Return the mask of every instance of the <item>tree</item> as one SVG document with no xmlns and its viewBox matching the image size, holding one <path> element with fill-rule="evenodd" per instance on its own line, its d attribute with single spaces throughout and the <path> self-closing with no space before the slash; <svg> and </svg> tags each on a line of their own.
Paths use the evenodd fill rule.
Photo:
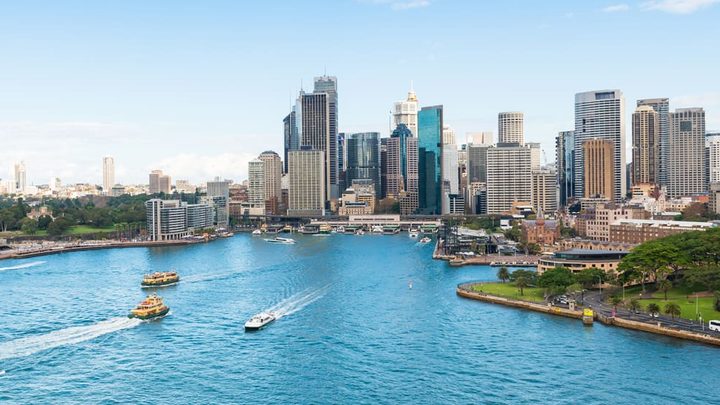
<svg viewBox="0 0 720 405">
<path fill-rule="evenodd" d="M 650 315 L 659 314 L 660 310 L 660 307 L 655 303 L 650 303 L 649 305 L 648 303 L 647 310 Z"/>
<path fill-rule="evenodd" d="M 526 245 L 526 250 L 528 254 L 533 255 L 538 255 L 540 252 L 541 254 L 541 248 L 538 244 L 534 243 L 531 243 Z"/>
<path fill-rule="evenodd" d="M 15 227 L 15 217 L 10 209 L 6 209 L 0 210 L 0 231 L 5 232 Z"/>
<path fill-rule="evenodd" d="M 632 298 L 629 303 L 629 307 L 633 312 L 637 312 L 641 310 L 643 308 L 642 307 L 638 299 Z"/>
<path fill-rule="evenodd" d="M 538 286 L 549 289 L 553 292 L 561 291 L 565 291 L 567 287 L 575 282 L 572 272 L 568 268 L 562 267 L 557 267 L 546 271 L 538 277 Z"/>
<path fill-rule="evenodd" d="M 504 236 L 508 239 L 516 242 L 520 241 L 521 233 L 520 229 L 517 225 L 513 225 L 511 229 L 507 230 L 504 232 Z"/>
<path fill-rule="evenodd" d="M 25 218 L 24 218 L 20 221 L 20 225 L 22 232 L 28 235 L 32 235 L 36 233 L 38 229 L 38 221 L 34 219 L 27 217 Z"/>
<path fill-rule="evenodd" d="M 528 287 L 528 280 L 523 276 L 520 277 L 519 276 L 515 282 L 515 284 L 519 291 L 521 296 L 525 295 L 524 294 L 524 288 Z"/>
<path fill-rule="evenodd" d="M 679 305 L 671 302 L 665 305 L 664 312 L 669 315 L 671 315 L 672 319 L 674 319 L 676 315 L 677 316 L 681 316 L 681 309 Z"/>
<path fill-rule="evenodd" d="M 684 256 L 681 252 L 679 247 L 666 238 L 663 238 L 650 241 L 642 244 L 633 249 L 631 253 L 624 257 L 618 267 L 618 270 L 623 274 L 621 278 L 639 280 L 644 284 L 646 275 L 651 275 L 653 280 L 659 282 L 658 273 L 669 274 L 685 263 Z"/>
<path fill-rule="evenodd" d="M 612 297 L 611 298 L 611 302 L 616 312 L 617 310 L 617 306 L 623 302 L 622 298 L 618 296 L 614 296 Z"/>
<path fill-rule="evenodd" d="M 537 279 L 537 275 L 535 272 L 527 270 L 518 269 L 514 271 L 510 274 L 510 280 L 515 283 L 519 277 L 524 277 L 527 283 L 531 285 L 535 284 Z"/>
<path fill-rule="evenodd" d="M 581 284 L 585 288 L 589 288 L 594 285 L 600 282 L 601 279 L 605 279 L 606 276 L 604 271 L 600 269 L 595 267 L 591 267 L 583 270 L 574 275 L 577 282 Z"/>
<path fill-rule="evenodd" d="M 667 295 L 668 289 L 672 288 L 672 284 L 669 280 L 665 279 L 660 282 L 658 286 L 659 290 L 663 291 L 664 293 L 664 298 L 666 302 L 668 300 Z"/>
<path fill-rule="evenodd" d="M 574 283 L 567 287 L 565 291 L 566 293 L 571 294 L 579 292 L 581 292 L 583 289 L 582 285 L 578 283 Z"/>
<path fill-rule="evenodd" d="M 714 306 L 716 311 L 720 311 L 720 291 L 715 291 L 714 294 Z"/>
<path fill-rule="evenodd" d="M 51 216 L 47 215 L 43 215 L 38 218 L 38 229 L 46 230 L 48 226 L 53 220 Z"/>
<path fill-rule="evenodd" d="M 69 220 L 63 217 L 60 217 L 55 220 L 49 225 L 47 230 L 49 235 L 54 236 L 59 236 L 66 232 L 74 224 Z"/>
<path fill-rule="evenodd" d="M 497 273 L 498 280 L 499 278 L 503 284 L 504 283 L 510 278 L 510 274 L 506 266 L 501 266 Z"/>
</svg>

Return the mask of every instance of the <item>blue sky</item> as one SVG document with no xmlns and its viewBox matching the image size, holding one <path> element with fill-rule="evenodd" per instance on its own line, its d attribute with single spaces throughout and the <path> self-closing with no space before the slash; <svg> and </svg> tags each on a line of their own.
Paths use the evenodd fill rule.
<svg viewBox="0 0 720 405">
<path fill-rule="evenodd" d="M 200 183 L 217 175 L 241 181 L 246 177 L 247 161 L 266 149 L 282 150 L 282 120 L 302 82 L 311 90 L 313 77 L 326 72 L 338 77 L 340 131 L 379 131 L 386 137 L 391 103 L 404 98 L 412 79 L 421 105 L 445 104 L 445 122 L 454 128 L 460 141 L 468 131 L 495 130 L 498 111 L 524 111 L 527 141 L 542 142 L 549 161 L 554 160 L 554 137 L 559 130 L 572 129 L 575 92 L 619 87 L 626 94 L 627 136 L 630 140 L 629 118 L 637 98 L 671 97 L 671 108 L 697 106 L 706 108 L 708 129 L 720 129 L 720 27 L 720 0 L 600 1 L 510 1 L 494 2 L 443 0 L 229 1 L 41 1 L 25 0 L 0 4 L 0 178 L 7 178 L 7 171 L 17 159 L 26 161 L 29 182 L 44 184 L 54 175 L 66 182 L 101 182 L 101 157 L 115 156 L 118 183 L 146 182 L 149 169 L 162 168 L 174 177 Z"/>
</svg>

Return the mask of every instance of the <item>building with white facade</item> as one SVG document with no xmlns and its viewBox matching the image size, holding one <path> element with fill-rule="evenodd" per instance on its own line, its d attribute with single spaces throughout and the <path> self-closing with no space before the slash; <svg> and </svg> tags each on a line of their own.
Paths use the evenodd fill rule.
<svg viewBox="0 0 720 405">
<path fill-rule="evenodd" d="M 324 151 L 306 148 L 302 148 L 298 150 L 289 151 L 289 174 L 290 178 L 288 202 L 288 215 L 293 216 L 320 216 L 324 215 L 326 190 L 325 185 Z"/>
<path fill-rule="evenodd" d="M 15 164 L 14 169 L 14 188 L 13 192 L 23 193 L 27 187 L 26 167 L 24 161 Z"/>
<path fill-rule="evenodd" d="M 114 161 L 113 157 L 106 156 L 108 157 L 103 157 L 103 181 L 102 185 L 103 189 L 103 194 L 110 195 L 112 187 L 115 185 L 115 172 Z"/>
<path fill-rule="evenodd" d="M 418 137 L 418 124 L 417 117 L 419 108 L 418 107 L 418 101 L 415 93 L 411 85 L 411 88 L 405 101 L 401 101 L 394 103 L 393 114 L 394 127 L 396 127 L 400 124 L 404 124 L 411 132 L 413 137 Z"/>
<path fill-rule="evenodd" d="M 177 200 L 151 199 L 145 202 L 146 210 L 147 230 L 149 239 L 153 241 L 174 240 L 180 239 L 189 235 L 195 230 L 211 227 L 213 226 L 213 209 L 210 205 L 204 204 L 190 204 Z"/>
<path fill-rule="evenodd" d="M 705 175 L 705 111 L 701 108 L 683 108 L 669 114 L 669 155 L 667 193 L 671 197 L 690 196 L 707 193 L 707 183 Z"/>
<path fill-rule="evenodd" d="M 524 118 L 522 112 L 502 112 L 498 114 L 498 143 L 513 143 L 524 144 Z"/>
<path fill-rule="evenodd" d="M 523 202 L 527 203 L 531 202 L 532 186 L 531 163 L 531 148 L 514 144 L 500 144 L 487 149 L 487 180 L 486 184 L 487 200 L 487 214 L 497 214 L 509 211 L 514 202 Z"/>
</svg>

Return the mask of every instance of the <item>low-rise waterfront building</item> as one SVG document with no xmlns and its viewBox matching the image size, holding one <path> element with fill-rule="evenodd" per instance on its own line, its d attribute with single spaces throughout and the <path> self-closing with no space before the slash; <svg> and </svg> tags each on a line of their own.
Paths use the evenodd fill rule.
<svg viewBox="0 0 720 405">
<path fill-rule="evenodd" d="M 642 219 L 620 219 L 610 224 L 610 241 L 615 242 L 631 244 L 640 244 L 652 240 L 676 234 L 691 231 L 704 230 L 718 226 L 717 224 L 709 222 L 676 221 L 664 220 Z"/>
<path fill-rule="evenodd" d="M 565 267 L 574 273 L 580 272 L 583 270 L 595 267 L 608 273 L 614 273 L 623 257 L 627 255 L 628 251 L 589 250 L 579 249 L 573 249 L 569 250 L 556 252 L 551 255 L 546 255 L 541 257 L 538 262 L 537 273 L 541 274 L 546 271 L 558 267 Z"/>
</svg>

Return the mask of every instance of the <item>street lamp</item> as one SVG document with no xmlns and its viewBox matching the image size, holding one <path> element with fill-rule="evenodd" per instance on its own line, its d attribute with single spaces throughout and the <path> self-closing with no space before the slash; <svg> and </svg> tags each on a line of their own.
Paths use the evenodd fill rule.
<svg viewBox="0 0 720 405">
<path fill-rule="evenodd" d="M 597 276 L 599 280 L 599 287 L 601 299 L 602 301 L 602 280 L 601 276 L 597 275 L 599 276 Z"/>
</svg>

